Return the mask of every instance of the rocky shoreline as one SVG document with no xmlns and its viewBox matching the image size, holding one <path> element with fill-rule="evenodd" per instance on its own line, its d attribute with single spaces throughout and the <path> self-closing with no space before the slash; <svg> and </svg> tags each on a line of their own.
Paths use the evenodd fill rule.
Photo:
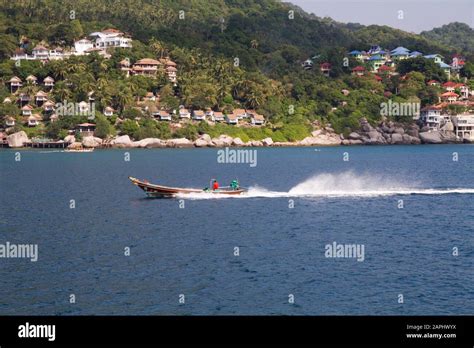
<svg viewBox="0 0 474 348">
<path fill-rule="evenodd" d="M 313 131 L 310 136 L 295 142 L 274 142 L 270 137 L 262 140 L 244 142 L 239 138 L 233 138 L 227 135 L 222 135 L 217 138 L 211 138 L 208 134 L 204 134 L 194 141 L 184 138 L 163 140 L 156 138 L 148 138 L 138 141 L 134 141 L 127 135 L 119 136 L 107 142 L 100 138 L 91 136 L 84 137 L 81 142 L 77 142 L 74 136 L 69 134 L 63 141 L 70 144 L 68 148 L 78 148 L 82 147 L 91 148 L 189 148 L 194 147 L 198 148 L 209 147 L 283 147 L 324 146 L 378 145 L 404 145 L 470 143 L 465 140 L 457 138 L 453 131 L 430 131 L 425 128 L 421 128 L 415 123 L 405 125 L 388 121 L 382 121 L 374 128 L 364 117 L 360 121 L 360 130 L 350 133 L 348 137 L 335 133 L 332 128 L 326 127 Z M 25 132 L 21 131 L 7 136 L 8 147 L 15 148 L 23 147 L 25 143 L 30 142 Z"/>
</svg>

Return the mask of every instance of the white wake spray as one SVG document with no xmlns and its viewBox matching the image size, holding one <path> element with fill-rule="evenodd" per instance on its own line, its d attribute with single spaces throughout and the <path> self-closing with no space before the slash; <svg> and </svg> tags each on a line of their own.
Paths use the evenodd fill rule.
<svg viewBox="0 0 474 348">
<path fill-rule="evenodd" d="M 239 198 L 255 198 L 259 197 L 266 198 L 291 197 L 367 197 L 397 195 L 409 195 L 413 194 L 424 195 L 459 194 L 474 194 L 474 188 L 450 188 L 438 189 L 420 187 L 419 183 L 411 181 L 409 184 L 385 177 L 378 177 L 368 174 L 356 174 L 352 172 L 345 172 L 337 174 L 326 173 L 316 175 L 296 185 L 287 192 L 279 191 L 272 191 L 259 186 L 255 186 L 249 187 L 247 192 L 239 196 L 223 195 L 218 195 L 210 193 L 201 193 L 180 195 L 181 198 L 196 199 Z"/>
</svg>

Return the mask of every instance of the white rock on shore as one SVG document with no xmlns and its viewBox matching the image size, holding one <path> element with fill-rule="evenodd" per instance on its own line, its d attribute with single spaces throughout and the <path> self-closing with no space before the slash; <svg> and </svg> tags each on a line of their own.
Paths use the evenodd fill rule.
<svg viewBox="0 0 474 348">
<path fill-rule="evenodd" d="M 209 146 L 210 143 L 203 139 L 200 138 L 198 139 L 194 142 L 194 145 L 197 147 L 205 147 Z"/>
<path fill-rule="evenodd" d="M 166 143 L 161 140 L 162 139 L 154 138 L 146 138 L 139 141 L 133 142 L 134 147 L 143 148 L 159 148 L 166 147 Z"/>
<path fill-rule="evenodd" d="M 167 147 L 176 148 L 192 147 L 193 146 L 193 142 L 185 138 L 180 138 L 176 139 L 173 139 L 167 140 L 166 145 Z"/>
<path fill-rule="evenodd" d="M 88 137 L 84 137 L 82 141 L 82 144 L 84 147 L 93 148 L 100 146 L 102 143 L 103 142 L 101 138 L 90 136 L 86 136 Z"/>
<path fill-rule="evenodd" d="M 235 146 L 243 146 L 246 144 L 238 137 L 237 137 L 233 139 L 232 145 Z"/>
<path fill-rule="evenodd" d="M 231 146 L 233 142 L 233 138 L 227 135 L 220 135 L 219 138 L 213 138 L 212 141 L 213 146 L 220 147 L 227 147 Z"/>
<path fill-rule="evenodd" d="M 197 147 L 204 147 L 213 146 L 211 137 L 207 134 L 202 134 L 194 143 L 194 145 Z"/>
<path fill-rule="evenodd" d="M 420 132 L 419 134 L 420 138 L 423 143 L 432 144 L 438 144 L 442 143 L 442 141 L 440 133 L 436 131 L 432 131 L 434 132 Z"/>
<path fill-rule="evenodd" d="M 394 133 L 392 134 L 391 135 L 391 144 L 403 144 L 404 142 L 403 136 L 399 133 Z"/>
<path fill-rule="evenodd" d="M 68 143 L 72 143 L 71 144 L 75 142 L 76 142 L 75 136 L 73 135 L 68 135 L 64 138 L 64 142 Z"/>
<path fill-rule="evenodd" d="M 21 132 L 14 133 L 8 136 L 7 135 L 7 140 L 9 147 L 15 148 L 18 147 L 23 147 L 25 142 L 29 142 L 29 139 L 27 135 L 24 131 L 19 131 Z"/>
<path fill-rule="evenodd" d="M 262 140 L 262 145 L 265 146 L 272 146 L 273 144 L 273 142 L 272 138 L 268 137 Z"/>
<path fill-rule="evenodd" d="M 113 147 L 122 148 L 134 147 L 134 145 L 129 136 L 127 135 L 122 135 L 124 136 L 120 136 L 110 142 Z"/>
<path fill-rule="evenodd" d="M 341 144 L 341 140 L 338 135 L 326 134 L 320 134 L 317 136 L 307 137 L 300 141 L 298 144 L 302 146 L 324 146 L 339 145 Z"/>
<path fill-rule="evenodd" d="M 342 141 L 342 145 L 360 145 L 364 144 L 362 140 L 358 139 L 345 139 L 343 140 Z"/>
<path fill-rule="evenodd" d="M 203 134 L 198 138 L 208 143 L 211 143 L 212 139 L 211 139 L 210 135 L 206 134 Z"/>
</svg>

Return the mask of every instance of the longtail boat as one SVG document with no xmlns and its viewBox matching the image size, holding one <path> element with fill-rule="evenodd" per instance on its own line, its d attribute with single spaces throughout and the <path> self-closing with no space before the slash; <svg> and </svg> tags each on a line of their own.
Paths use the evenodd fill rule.
<svg viewBox="0 0 474 348">
<path fill-rule="evenodd" d="M 220 195 L 239 195 L 247 191 L 246 189 L 242 188 L 222 187 L 216 190 L 212 190 L 208 188 L 202 189 L 169 187 L 160 185 L 152 184 L 145 180 L 140 180 L 133 177 L 129 177 L 130 181 L 144 191 L 148 197 L 166 198 L 170 198 L 175 197 L 182 194 L 205 193 Z"/>
</svg>

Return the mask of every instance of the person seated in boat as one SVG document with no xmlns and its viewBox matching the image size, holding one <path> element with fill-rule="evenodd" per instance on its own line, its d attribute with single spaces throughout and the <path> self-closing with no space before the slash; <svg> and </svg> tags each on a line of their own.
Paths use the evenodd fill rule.
<svg viewBox="0 0 474 348">
<path fill-rule="evenodd" d="M 231 189 L 233 190 L 237 190 L 239 189 L 239 185 L 238 180 L 232 180 L 231 184 L 230 185 Z"/>
<path fill-rule="evenodd" d="M 219 184 L 217 180 L 215 178 L 213 181 L 213 185 L 212 189 L 214 190 L 218 190 L 219 188 Z"/>
</svg>

